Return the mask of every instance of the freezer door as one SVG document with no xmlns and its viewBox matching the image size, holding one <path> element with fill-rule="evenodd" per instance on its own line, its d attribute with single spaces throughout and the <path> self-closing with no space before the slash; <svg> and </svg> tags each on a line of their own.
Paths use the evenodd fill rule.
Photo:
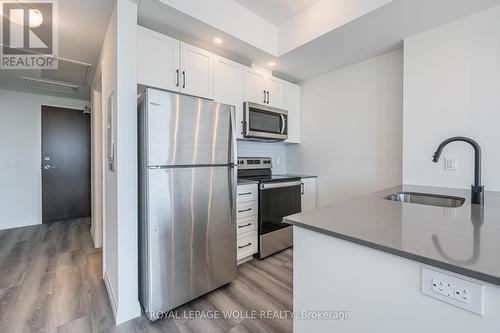
<svg viewBox="0 0 500 333">
<path fill-rule="evenodd" d="M 234 107 L 193 97 L 151 89 L 148 89 L 146 101 L 147 105 L 146 112 L 147 159 L 148 166 L 173 165 L 199 165 L 230 164 L 231 160 L 232 115 L 234 115 Z"/>
<path fill-rule="evenodd" d="M 148 191 L 149 203 L 147 220 L 149 233 L 149 304 L 144 304 L 146 312 L 167 311 L 193 299 L 231 281 L 236 277 L 236 216 L 235 211 L 236 169 L 229 167 L 200 167 L 196 168 L 169 168 L 148 170 Z"/>
</svg>

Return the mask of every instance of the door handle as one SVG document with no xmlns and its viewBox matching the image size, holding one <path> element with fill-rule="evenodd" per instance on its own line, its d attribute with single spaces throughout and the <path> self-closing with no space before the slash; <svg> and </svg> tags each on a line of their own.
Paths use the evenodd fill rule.
<svg viewBox="0 0 500 333">
<path fill-rule="evenodd" d="M 176 72 L 176 87 L 179 87 L 180 81 L 179 73 L 179 69 L 177 69 Z"/>
<path fill-rule="evenodd" d="M 301 194 L 304 195 L 304 183 L 301 183 Z"/>
<path fill-rule="evenodd" d="M 249 209 L 242 210 L 238 210 L 239 213 L 248 212 L 248 211 L 252 211 L 252 208 L 247 208 Z"/>
<path fill-rule="evenodd" d="M 264 95 L 264 99 L 263 103 L 266 104 L 266 90 L 263 91 Z"/>
<path fill-rule="evenodd" d="M 237 227 L 239 228 L 244 228 L 252 225 L 252 223 L 248 223 L 248 224 L 240 226 Z"/>
<path fill-rule="evenodd" d="M 270 94 L 268 90 L 267 92 L 267 104 L 269 104 L 269 98 Z"/>
<path fill-rule="evenodd" d="M 242 249 L 252 245 L 252 243 L 249 243 L 243 246 L 238 246 L 239 249 Z"/>
<path fill-rule="evenodd" d="M 284 115 L 282 114 L 280 114 L 282 122 L 282 126 L 280 134 L 284 134 L 286 126 L 286 120 Z"/>
<path fill-rule="evenodd" d="M 250 195 L 253 193 L 251 192 L 247 192 L 245 193 L 240 193 L 237 195 L 241 196 Z"/>
<path fill-rule="evenodd" d="M 186 72 L 184 71 L 182 71 L 183 79 L 183 84 L 182 88 L 185 88 L 186 86 Z"/>
</svg>

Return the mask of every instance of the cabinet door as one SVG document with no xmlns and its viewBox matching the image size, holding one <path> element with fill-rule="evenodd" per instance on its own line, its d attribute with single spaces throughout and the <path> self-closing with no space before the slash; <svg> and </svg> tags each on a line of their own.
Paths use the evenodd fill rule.
<svg viewBox="0 0 500 333">
<path fill-rule="evenodd" d="M 244 70 L 244 100 L 247 101 L 256 103 L 261 104 L 265 104 L 267 97 L 265 95 L 264 82 L 264 78 L 263 74 L 256 72 L 249 68 Z"/>
<path fill-rule="evenodd" d="M 282 107 L 283 109 L 288 111 L 288 139 L 285 141 L 288 143 L 300 143 L 301 127 L 301 90 L 300 86 L 287 82 L 283 82 Z"/>
<path fill-rule="evenodd" d="M 209 99 L 213 99 L 213 55 L 209 52 L 185 43 L 181 42 L 181 92 L 195 96 Z"/>
<path fill-rule="evenodd" d="M 214 101 L 235 106 L 236 132 L 237 138 L 242 138 L 243 107 L 243 66 L 234 62 L 228 60 L 221 57 L 215 56 L 214 63 Z"/>
<path fill-rule="evenodd" d="M 273 77 L 269 77 L 265 79 L 265 86 L 264 88 L 267 92 L 269 94 L 267 100 L 267 104 L 273 107 L 280 108 L 282 108 L 282 81 L 279 79 Z"/>
<path fill-rule="evenodd" d="M 174 91 L 179 91 L 178 73 L 179 67 L 179 59 L 180 41 L 142 27 L 138 27 L 138 83 L 148 86 Z"/>
<path fill-rule="evenodd" d="M 302 211 L 305 211 L 316 208 L 316 178 L 303 178 L 302 181 L 302 190 L 301 205 Z"/>
</svg>

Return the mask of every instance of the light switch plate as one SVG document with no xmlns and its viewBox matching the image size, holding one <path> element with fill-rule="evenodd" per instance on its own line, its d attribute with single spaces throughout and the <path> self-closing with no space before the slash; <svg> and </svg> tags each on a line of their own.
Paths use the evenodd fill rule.
<svg viewBox="0 0 500 333">
<path fill-rule="evenodd" d="M 482 285 L 447 274 L 422 267 L 422 274 L 421 289 L 422 293 L 429 296 L 458 307 L 482 316 L 484 315 L 484 286 Z"/>
<path fill-rule="evenodd" d="M 457 160 L 456 156 L 445 156 L 444 160 L 445 166 L 445 170 L 450 171 L 456 171 L 457 167 Z"/>
</svg>

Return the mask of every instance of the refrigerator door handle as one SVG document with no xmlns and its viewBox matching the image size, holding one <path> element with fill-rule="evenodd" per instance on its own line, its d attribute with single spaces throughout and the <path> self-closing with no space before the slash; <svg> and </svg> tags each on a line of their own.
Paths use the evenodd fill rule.
<svg viewBox="0 0 500 333">
<path fill-rule="evenodd" d="M 231 178 L 231 189 L 230 194 L 231 198 L 231 213 L 233 224 L 236 224 L 236 213 L 237 191 L 237 141 L 236 136 L 235 113 L 235 108 L 231 107 L 230 115 L 231 137 L 231 143 L 230 147 L 231 151 L 230 156 L 230 172 L 232 173 Z"/>
<path fill-rule="evenodd" d="M 230 198 L 231 214 L 231 218 L 232 224 L 236 224 L 237 220 L 236 206 L 237 198 L 237 169 L 235 166 L 231 166 L 229 169 L 231 179 L 230 182 Z"/>
</svg>

